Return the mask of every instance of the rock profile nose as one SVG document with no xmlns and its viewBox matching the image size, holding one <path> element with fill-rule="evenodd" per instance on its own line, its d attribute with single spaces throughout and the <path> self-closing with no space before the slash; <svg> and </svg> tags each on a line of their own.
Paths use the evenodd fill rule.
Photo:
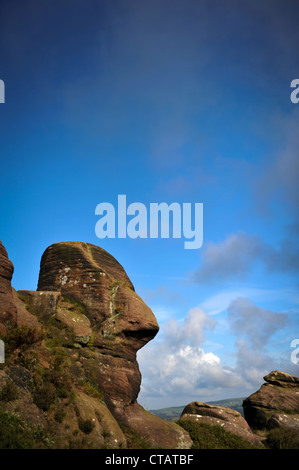
<svg viewBox="0 0 299 470">
<path fill-rule="evenodd" d="M 98 246 L 81 242 L 63 242 L 54 244 L 48 247 L 42 256 L 38 286 L 38 291 L 58 291 L 64 297 L 80 303 L 83 307 L 93 329 L 93 345 L 101 349 L 102 354 L 118 354 L 123 357 L 132 359 L 136 352 L 156 335 L 159 328 L 155 316 L 151 310 L 136 293 L 133 285 L 120 263 L 110 254 Z"/>
</svg>

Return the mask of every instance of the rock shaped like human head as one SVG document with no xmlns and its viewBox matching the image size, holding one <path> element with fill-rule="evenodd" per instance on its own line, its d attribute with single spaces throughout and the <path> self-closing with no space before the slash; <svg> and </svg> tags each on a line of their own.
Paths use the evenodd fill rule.
<svg viewBox="0 0 299 470">
<path fill-rule="evenodd" d="M 38 286 L 38 291 L 52 291 L 59 292 L 61 297 L 67 301 L 75 302 L 82 307 L 86 321 L 82 320 L 83 316 L 77 318 L 78 322 L 90 324 L 81 336 L 87 338 L 86 343 L 94 360 L 98 362 L 93 371 L 108 400 L 113 408 L 132 403 L 136 400 L 140 387 L 141 378 L 136 359 L 136 352 L 156 335 L 159 328 L 155 317 L 151 310 L 135 292 L 133 285 L 123 268 L 113 256 L 99 247 L 91 244 L 79 242 L 65 242 L 52 245 L 48 247 L 42 256 Z M 92 363 L 91 356 L 87 368 Z"/>
</svg>

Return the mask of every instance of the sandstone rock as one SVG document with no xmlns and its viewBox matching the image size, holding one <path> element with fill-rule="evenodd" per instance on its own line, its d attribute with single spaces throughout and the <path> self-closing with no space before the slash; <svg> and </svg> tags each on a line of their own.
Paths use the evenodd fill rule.
<svg viewBox="0 0 299 470">
<path fill-rule="evenodd" d="M 203 422 L 212 425 L 217 425 L 223 427 L 225 430 L 238 435 L 255 445 L 261 445 L 261 439 L 252 432 L 248 424 L 241 414 L 235 410 L 225 407 L 212 405 L 198 401 L 194 401 L 186 406 L 183 411 L 180 419 L 183 420 L 193 421 L 198 423 Z"/>
<path fill-rule="evenodd" d="M 92 334 L 92 330 L 90 325 L 90 321 L 78 306 L 72 302 L 66 299 L 60 299 L 57 305 L 57 311 L 56 309 L 55 319 L 63 324 L 68 328 L 72 330 L 74 337 L 74 344 L 85 345 L 89 342 Z"/>
<path fill-rule="evenodd" d="M 143 409 L 144 408 L 137 403 L 135 403 L 126 408 L 125 415 L 125 423 L 140 434 L 150 443 L 153 448 L 176 449 L 189 449 L 192 445 L 192 441 L 188 433 L 184 429 L 172 422 L 165 421 Z"/>
<path fill-rule="evenodd" d="M 289 415 L 281 413 L 274 413 L 271 417 L 268 422 L 268 428 L 270 429 L 274 428 L 279 427 L 287 428 L 295 431 L 299 434 L 299 414 Z"/>
<path fill-rule="evenodd" d="M 12 289 L 12 295 L 15 307 L 16 307 L 16 322 L 17 326 L 21 327 L 22 326 L 26 326 L 30 328 L 34 328 L 38 330 L 42 330 L 42 327 L 36 316 L 31 313 L 27 310 L 26 306 L 19 296 L 15 289 Z"/>
<path fill-rule="evenodd" d="M 57 243 L 49 247 L 42 256 L 38 287 L 38 291 L 57 291 L 64 297 L 81 304 L 94 332 L 94 345 L 101 349 L 104 354 L 110 354 L 112 348 L 114 354 L 134 361 L 136 355 L 136 351 L 155 336 L 159 328 L 152 312 L 134 291 L 133 285 L 123 268 L 111 255 L 104 250 L 94 245 L 78 242 L 68 242 L 66 243 Z"/>
<path fill-rule="evenodd" d="M 11 281 L 14 269 L 13 263 L 9 260 L 7 252 L 1 241 L 0 242 L 0 333 L 4 334 L 6 330 L 7 325 L 15 323 L 17 314 L 16 311 L 16 307 L 14 303 L 11 285 Z"/>
<path fill-rule="evenodd" d="M 61 295 L 56 305 L 55 318 L 69 327 L 73 324 L 74 336 L 74 343 L 78 342 L 78 336 L 86 345 L 90 338 L 93 348 L 89 360 L 83 362 L 88 374 L 93 374 L 98 385 L 103 391 L 109 407 L 120 420 L 125 407 L 134 402 L 138 396 L 141 378 L 136 358 L 136 352 L 145 344 L 155 336 L 159 328 L 153 313 L 134 291 L 133 285 L 122 266 L 106 251 L 94 245 L 78 242 L 57 243 L 47 248 L 41 259 L 41 266 L 38 284 L 38 293 L 57 292 Z M 75 303 L 82 308 L 80 316 L 82 321 L 73 322 L 70 311 L 60 309 L 62 300 Z M 71 338 L 65 335 L 65 344 L 70 345 Z"/>
<path fill-rule="evenodd" d="M 13 386 L 17 391 L 16 396 L 4 403 L 2 401 L 1 405 L 7 412 L 16 413 L 22 416 L 28 423 L 45 427 L 46 423 L 45 417 L 34 403 L 32 403 L 32 397 L 29 388 L 29 384 L 31 377 L 27 370 L 21 367 L 12 366 L 7 368 L 6 372 L 0 369 L 0 393 L 7 384 L 13 385 Z"/>
<path fill-rule="evenodd" d="M 263 384 L 259 390 L 248 397 L 243 403 L 244 414 L 247 421 L 252 428 L 261 429 L 269 429 L 275 426 L 295 427 L 299 430 L 298 426 L 299 410 L 299 378 L 279 371 L 274 371 L 264 377 L 268 383 Z"/>
<path fill-rule="evenodd" d="M 107 407 L 96 399 L 80 391 L 76 392 L 75 404 L 77 419 L 79 428 L 84 433 L 84 423 L 90 423 L 90 433 L 87 433 L 86 439 L 90 441 L 89 447 L 99 448 L 103 447 L 116 448 L 126 448 L 126 440 L 114 417 L 112 415 Z"/>
<path fill-rule="evenodd" d="M 52 244 L 43 254 L 37 291 L 11 291 L 10 281 L 13 269 L 3 246 L 2 253 L 3 268 L 0 282 L 5 288 L 5 299 L 0 305 L 0 313 L 10 298 L 10 310 L 17 326 L 27 326 L 34 330 L 43 330 L 43 335 L 37 335 L 38 340 L 21 342 L 19 347 L 13 351 L 6 366 L 6 377 L 16 383 L 21 391 L 20 411 L 31 423 L 39 423 L 55 431 L 57 447 L 71 446 L 106 447 L 113 448 L 126 447 L 126 441 L 118 423 L 123 423 L 136 431 L 156 447 L 175 448 L 190 448 L 192 443 L 188 433 L 174 423 L 164 421 L 144 410 L 137 402 L 141 380 L 141 376 L 136 358 L 137 351 L 156 335 L 159 327 L 151 310 L 135 292 L 133 285 L 122 266 L 106 251 L 94 245 L 78 242 Z M 15 410 L 18 400 L 12 400 L 5 404 L 6 409 Z M 26 407 L 27 413 L 22 408 L 22 402 Z M 74 397 L 68 400 L 69 392 Z"/>
<path fill-rule="evenodd" d="M 283 372 L 277 370 L 271 372 L 264 377 L 264 380 L 269 383 L 275 385 L 288 388 L 297 387 L 299 387 L 299 378 Z"/>
<path fill-rule="evenodd" d="M 19 299 L 24 303 L 28 311 L 33 312 L 37 317 L 41 321 L 46 324 L 52 315 L 56 313 L 58 301 L 60 297 L 60 292 L 55 292 L 48 291 L 44 292 L 40 292 L 24 290 L 19 290 L 18 295 Z"/>
</svg>

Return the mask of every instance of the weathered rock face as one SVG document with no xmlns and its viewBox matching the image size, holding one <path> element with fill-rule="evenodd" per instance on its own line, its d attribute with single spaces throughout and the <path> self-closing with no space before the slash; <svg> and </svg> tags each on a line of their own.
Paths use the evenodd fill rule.
<svg viewBox="0 0 299 470">
<path fill-rule="evenodd" d="M 6 325 L 16 322 L 16 308 L 14 303 L 11 285 L 11 281 L 14 269 L 13 263 L 9 260 L 7 252 L 1 241 L 0 242 L 0 307 L 0 325 L 3 333 L 6 329 Z"/>
<path fill-rule="evenodd" d="M 158 417 L 143 409 L 139 404 L 136 402 L 125 410 L 125 423 L 132 429 L 143 435 L 152 446 L 156 448 L 174 448 L 174 443 L 176 449 L 184 449 L 189 448 L 193 445 L 191 439 L 183 428 L 173 423 L 174 422 L 165 421 Z"/>
<path fill-rule="evenodd" d="M 158 331 L 158 325 L 152 312 L 135 292 L 132 284 L 122 266 L 106 251 L 94 245 L 78 242 L 56 243 L 49 247 L 42 256 L 40 274 L 38 284 L 38 293 L 55 291 L 60 293 L 55 315 L 55 320 L 63 324 L 68 328 L 73 326 L 74 342 L 84 346 L 91 341 L 94 349 L 89 362 L 98 363 L 94 372 L 110 406 L 121 420 L 123 413 L 123 408 L 136 401 L 139 392 L 141 378 L 136 360 L 136 352 L 145 344 L 155 336 Z"/>
<path fill-rule="evenodd" d="M 212 425 L 217 425 L 223 427 L 225 430 L 238 435 L 255 445 L 261 445 L 261 439 L 252 432 L 248 424 L 238 411 L 225 407 L 212 405 L 198 401 L 194 401 L 187 405 L 184 409 L 181 416 L 181 420 L 193 421 L 198 423 L 203 422 Z"/>
<path fill-rule="evenodd" d="M 54 415 L 59 417 L 63 408 L 69 432 L 78 433 L 78 423 L 89 423 L 87 427 L 89 447 L 96 446 L 126 447 L 125 438 L 117 423 L 121 423 L 140 433 L 152 446 L 170 448 L 190 448 L 192 444 L 189 434 L 174 423 L 168 423 L 145 411 L 136 401 L 140 389 L 141 377 L 135 353 L 158 333 L 158 325 L 152 311 L 135 292 L 134 287 L 123 268 L 108 252 L 94 245 L 78 242 L 56 243 L 47 249 L 42 257 L 37 291 L 15 291 L 10 289 L 11 267 L 5 256 L 7 285 L 6 290 L 10 294 L 11 306 L 15 311 L 16 326 L 26 330 L 10 329 L 8 339 L 12 344 L 12 352 L 2 375 L 4 382 L 10 386 L 11 368 L 28 379 L 28 387 L 21 392 L 23 403 L 17 401 L 19 410 L 25 407 L 32 423 L 43 425 L 51 419 L 51 409 L 59 406 Z M 103 438 L 103 432 L 112 436 L 110 443 Z M 56 436 L 64 433 L 58 425 Z M 2 316 L 3 306 L 0 302 L 0 324 Z M 73 397 L 71 404 L 68 398 L 71 393 Z M 40 408 L 47 414 L 44 418 Z M 14 409 L 13 400 L 10 409 Z"/>
<path fill-rule="evenodd" d="M 94 245 L 78 242 L 52 244 L 42 256 L 40 274 L 38 284 L 38 291 L 57 291 L 64 297 L 81 304 L 89 321 L 94 334 L 93 345 L 100 348 L 103 354 L 111 354 L 131 360 L 135 360 L 136 351 L 154 337 L 158 331 L 158 325 L 152 312 L 134 291 L 134 287 L 123 268 L 111 255 L 104 250 Z"/>
<path fill-rule="evenodd" d="M 299 430 L 299 378 L 279 371 L 273 371 L 263 378 L 267 383 L 263 384 L 259 390 L 251 395 L 243 402 L 244 416 L 251 427 L 257 429 L 270 429 L 274 427 L 285 427 Z"/>
</svg>

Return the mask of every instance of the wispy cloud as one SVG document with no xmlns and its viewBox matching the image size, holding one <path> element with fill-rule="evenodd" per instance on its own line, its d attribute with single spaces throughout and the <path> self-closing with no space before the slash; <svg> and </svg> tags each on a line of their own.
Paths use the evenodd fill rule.
<svg viewBox="0 0 299 470">
<path fill-rule="evenodd" d="M 238 336 L 242 336 L 248 339 L 252 345 L 253 350 L 262 349 L 268 342 L 270 337 L 278 330 L 286 325 L 288 319 L 286 314 L 277 313 L 270 310 L 261 308 L 256 305 L 250 300 L 246 298 L 238 298 L 231 302 L 227 309 L 228 313 L 228 319 L 232 329 Z"/>
<path fill-rule="evenodd" d="M 259 208 L 264 211 L 269 209 L 273 203 L 280 204 L 283 202 L 290 204 L 290 209 L 295 210 L 298 215 L 299 208 L 299 187 L 298 183 L 299 169 L 299 135 L 298 131 L 299 123 L 299 109 L 294 107 L 291 113 L 287 116 L 283 115 L 276 116 L 273 120 L 273 132 L 280 136 L 278 149 L 265 165 L 254 186 L 256 190 L 256 203 Z"/>
<path fill-rule="evenodd" d="M 200 305 L 209 315 L 214 315 L 225 311 L 230 304 L 237 298 L 249 298 L 256 303 L 283 302 L 283 303 L 287 302 L 294 306 L 299 305 L 299 292 L 295 289 L 287 289 L 283 288 L 279 289 L 271 289 L 243 286 L 245 285 L 240 285 L 233 288 L 227 288 L 227 290 L 223 290 L 212 295 L 204 300 Z"/>
<path fill-rule="evenodd" d="M 203 250 L 201 255 L 202 263 L 201 267 L 193 274 L 193 281 L 204 283 L 219 280 L 225 281 L 230 280 L 243 280 L 248 276 L 254 266 L 259 263 L 270 272 L 277 271 L 293 274 L 299 271 L 299 249 L 298 244 L 295 240 L 289 239 L 284 240 L 278 248 L 264 242 L 260 236 L 248 234 L 244 232 L 230 234 L 224 241 L 217 243 L 209 242 Z"/>
</svg>

